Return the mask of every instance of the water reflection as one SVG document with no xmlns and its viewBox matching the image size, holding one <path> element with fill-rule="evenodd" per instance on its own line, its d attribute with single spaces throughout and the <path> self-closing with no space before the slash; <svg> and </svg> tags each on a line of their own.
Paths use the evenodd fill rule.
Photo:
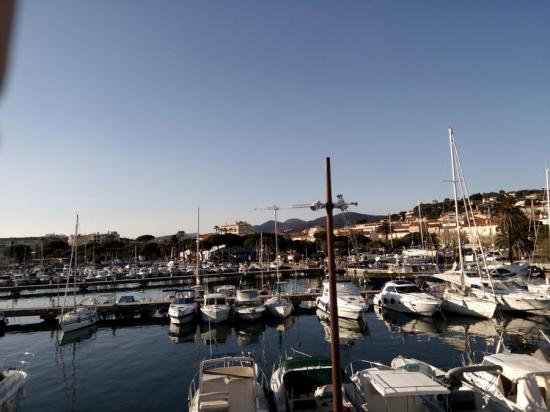
<svg viewBox="0 0 550 412">
<path fill-rule="evenodd" d="M 182 324 L 180 325 L 176 325 L 172 323 L 169 324 L 169 336 L 173 343 L 177 344 L 182 343 L 195 342 L 195 334 L 197 329 L 197 325 L 194 321 L 189 323 Z"/>
<path fill-rule="evenodd" d="M 339 318 L 338 320 L 339 340 L 342 345 L 352 345 L 356 340 L 369 335 L 369 331 L 368 326 L 365 320 L 361 319 L 354 320 L 354 319 Z M 331 341 L 330 320 L 330 315 L 319 309 L 315 312 L 325 333 L 325 339 L 328 343 Z"/>
<path fill-rule="evenodd" d="M 230 333 L 230 327 L 228 323 L 224 322 L 219 324 L 207 323 L 200 323 L 200 333 L 202 338 L 206 344 L 221 343 L 225 343 Z"/>
<path fill-rule="evenodd" d="M 437 335 L 441 332 L 433 317 L 426 317 L 414 316 L 381 308 L 375 305 L 374 310 L 377 318 L 383 320 L 390 332 L 405 334 L 418 334 Z"/>
<path fill-rule="evenodd" d="M 265 331 L 266 327 L 265 323 L 260 321 L 252 323 L 248 322 L 239 322 L 235 324 L 235 329 L 237 338 L 237 344 L 240 346 L 245 346 L 253 344 L 258 343 L 263 332 Z"/>
<path fill-rule="evenodd" d="M 295 315 L 291 315 L 286 318 L 282 319 L 270 317 L 269 315 L 266 319 L 265 324 L 270 327 L 275 329 L 279 332 L 288 332 L 292 328 L 295 323 Z"/>
<path fill-rule="evenodd" d="M 92 338 L 95 334 L 98 328 L 96 324 L 91 326 L 73 331 L 67 332 L 61 330 L 57 335 L 58 344 L 61 346 L 73 343 L 79 343 L 82 341 Z"/>
</svg>

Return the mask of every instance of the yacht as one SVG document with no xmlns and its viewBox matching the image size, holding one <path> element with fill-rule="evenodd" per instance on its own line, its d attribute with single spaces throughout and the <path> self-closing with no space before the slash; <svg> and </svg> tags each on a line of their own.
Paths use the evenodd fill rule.
<svg viewBox="0 0 550 412">
<path fill-rule="evenodd" d="M 349 280 L 337 280 L 336 285 L 338 312 L 338 317 L 353 319 L 359 319 L 364 317 L 369 307 L 368 303 L 361 294 L 356 285 Z M 316 307 L 328 313 L 330 312 L 329 301 L 329 283 L 327 279 L 323 283 L 323 290 L 321 296 L 316 299 Z"/>
<path fill-rule="evenodd" d="M 241 290 L 238 290 L 234 305 L 234 314 L 238 319 L 248 321 L 255 321 L 261 318 L 265 314 L 266 309 L 258 292 L 256 289 L 245 289 Z"/>
<path fill-rule="evenodd" d="M 225 295 L 226 297 L 230 298 L 235 296 L 236 290 L 236 289 L 235 285 L 223 285 L 217 288 L 216 289 L 216 293 L 220 293 Z"/>
<path fill-rule="evenodd" d="M 391 367 L 375 362 L 361 360 L 350 363 L 346 368 L 347 373 L 365 399 L 365 404 L 369 412 L 404 411 L 412 412 L 447 411 L 447 399 L 451 391 L 433 378 L 419 371 Z"/>
<path fill-rule="evenodd" d="M 374 304 L 389 309 L 400 312 L 420 315 L 425 316 L 431 316 L 441 308 L 441 300 L 433 296 L 423 292 L 413 283 L 403 280 L 395 280 L 386 284 L 381 292 L 375 295 L 373 299 Z"/>
<path fill-rule="evenodd" d="M 488 369 L 463 373 L 463 379 L 474 387 L 481 394 L 488 397 L 487 410 L 496 411 L 547 411 L 550 407 L 550 363 L 542 361 L 534 356 L 529 354 L 499 353 L 484 356 L 480 365 Z"/>
<path fill-rule="evenodd" d="M 289 316 L 292 312 L 293 308 L 293 304 L 287 299 L 283 296 L 289 293 L 288 282 L 279 281 L 274 284 L 272 292 L 273 296 L 265 301 L 264 304 L 268 312 L 273 316 L 277 318 L 285 318 Z"/>
<path fill-rule="evenodd" d="M 80 306 L 74 308 L 68 312 L 65 313 L 59 317 L 59 324 L 61 328 L 64 332 L 69 332 L 96 324 L 100 320 L 98 312 L 94 309 L 89 307 L 84 306 Z"/>
<path fill-rule="evenodd" d="M 227 297 L 223 294 L 219 293 L 213 293 L 209 294 L 205 294 L 204 299 L 204 303 L 201 308 L 202 315 L 202 319 L 206 322 L 210 322 L 215 323 L 223 322 L 228 320 L 231 312 L 231 307 L 227 301 Z"/>
<path fill-rule="evenodd" d="M 198 373 L 190 384 L 188 398 L 188 408 L 190 412 L 211 411 L 244 412 L 269 412 L 267 397 L 267 379 L 252 357 L 242 355 L 240 356 L 228 356 L 210 359 L 202 361 Z"/>
<path fill-rule="evenodd" d="M 195 298 L 195 290 L 190 288 L 184 288 L 180 289 L 176 289 L 174 297 L 168 310 L 168 314 L 172 323 L 176 325 L 191 322 L 195 317 L 198 311 L 198 304 Z"/>
<path fill-rule="evenodd" d="M 29 377 L 27 370 L 29 365 L 29 361 L 25 360 L 18 361 L 19 365 L 24 365 L 24 367 L 19 366 L 17 367 L 10 367 L 7 365 L 0 366 L 0 411 L 14 411 L 17 405 L 17 400 L 20 394 L 23 394 L 24 386 Z M 24 353 L 24 357 L 35 356 L 30 353 Z"/>
<path fill-rule="evenodd" d="M 286 356 L 281 358 L 274 364 L 270 384 L 273 394 L 275 410 L 279 412 L 306 411 L 331 411 L 333 401 L 332 378 L 332 367 L 330 358 L 320 357 L 312 357 L 294 350 L 300 356 L 294 357 Z M 363 398 L 349 379 L 343 374 L 342 385 L 344 392 L 342 410 L 358 410 L 352 407 L 357 404 L 363 404 Z"/>
</svg>

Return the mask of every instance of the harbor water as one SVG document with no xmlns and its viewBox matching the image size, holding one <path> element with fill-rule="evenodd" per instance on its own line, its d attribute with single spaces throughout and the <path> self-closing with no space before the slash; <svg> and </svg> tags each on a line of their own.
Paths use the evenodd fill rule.
<svg viewBox="0 0 550 412">
<path fill-rule="evenodd" d="M 314 355 L 330 355 L 330 333 L 325 313 L 313 310 L 298 310 L 284 321 L 264 320 L 251 324 L 234 322 L 218 325 L 208 325 L 197 322 L 177 328 L 170 325 L 168 318 L 159 316 L 148 319 L 114 320 L 105 321 L 96 326 L 63 336 L 53 327 L 31 326 L 7 331 L 0 339 L 1 353 L 16 357 L 24 352 L 32 352 L 34 356 L 29 368 L 30 378 L 26 386 L 26 396 L 19 401 L 17 411 L 154 411 L 186 411 L 189 384 L 197 371 L 201 360 L 211 355 L 244 352 L 251 352 L 267 376 L 271 374 L 273 364 L 281 354 L 295 349 Z M 392 312 L 382 312 L 375 308 L 369 311 L 364 322 L 340 321 L 340 332 L 342 365 L 347 365 L 351 360 L 365 359 L 389 364 L 394 357 L 400 355 L 419 358 L 444 369 L 460 365 L 467 353 L 494 350 L 500 335 L 513 351 L 529 353 L 544 344 L 540 332 L 550 333 L 550 322 L 544 317 L 512 318 L 493 320 L 478 320 L 438 315 L 431 318 L 413 317 Z M 1 302 L 5 307 L 15 303 Z"/>
</svg>

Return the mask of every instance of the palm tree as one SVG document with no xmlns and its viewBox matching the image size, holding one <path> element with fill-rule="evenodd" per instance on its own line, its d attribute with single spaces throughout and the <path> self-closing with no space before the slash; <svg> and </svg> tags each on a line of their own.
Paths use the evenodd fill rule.
<svg viewBox="0 0 550 412">
<path fill-rule="evenodd" d="M 508 260 L 511 262 L 514 256 L 514 252 L 519 255 L 529 250 L 528 240 L 525 235 L 527 229 L 528 234 L 528 219 L 518 206 L 514 206 L 512 199 L 508 197 L 504 197 L 497 206 L 498 229 L 497 242 L 500 246 L 506 245 L 508 252 Z"/>
</svg>

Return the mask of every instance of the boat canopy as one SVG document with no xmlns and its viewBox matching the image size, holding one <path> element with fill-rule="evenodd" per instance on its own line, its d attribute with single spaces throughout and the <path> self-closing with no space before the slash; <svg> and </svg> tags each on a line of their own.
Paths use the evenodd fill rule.
<svg viewBox="0 0 550 412">
<path fill-rule="evenodd" d="M 528 375 L 550 375 L 550 363 L 542 362 L 533 356 L 526 354 L 504 354 L 499 354 L 489 355 L 484 357 L 484 363 L 490 363 L 501 366 L 503 370 L 503 374 L 509 379 L 515 381 L 519 379 L 524 378 Z"/>
<path fill-rule="evenodd" d="M 368 369 L 360 372 L 361 380 L 365 380 L 384 398 L 429 395 L 449 394 L 451 392 L 445 387 L 421 372 L 411 372 L 406 370 L 392 369 L 387 370 L 373 369 Z"/>
</svg>

